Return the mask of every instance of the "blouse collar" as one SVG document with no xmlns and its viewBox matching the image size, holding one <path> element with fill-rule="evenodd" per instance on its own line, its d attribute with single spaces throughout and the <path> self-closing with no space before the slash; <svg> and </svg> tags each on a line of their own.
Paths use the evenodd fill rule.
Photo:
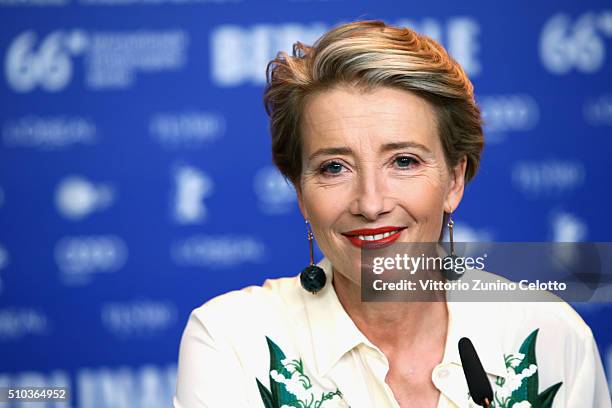
<svg viewBox="0 0 612 408">
<path fill-rule="evenodd" d="M 333 277 L 331 261 L 324 257 L 318 264 L 325 272 L 327 279 L 327 283 L 321 291 L 315 295 L 302 291 L 313 343 L 315 359 L 319 375 L 325 376 L 337 363 L 343 355 L 362 343 L 374 349 L 378 350 L 357 327 L 343 308 L 332 285 Z M 461 364 L 457 346 L 460 338 L 467 337 L 471 340 L 481 360 L 484 370 L 490 374 L 503 377 L 507 375 L 502 346 L 503 342 L 502 333 L 503 318 L 498 316 L 489 316 L 488 308 L 483 303 L 469 302 L 457 302 L 449 301 L 447 305 L 449 321 L 445 351 L 442 364 L 447 363 Z M 485 327 L 482 322 L 488 322 Z"/>
</svg>

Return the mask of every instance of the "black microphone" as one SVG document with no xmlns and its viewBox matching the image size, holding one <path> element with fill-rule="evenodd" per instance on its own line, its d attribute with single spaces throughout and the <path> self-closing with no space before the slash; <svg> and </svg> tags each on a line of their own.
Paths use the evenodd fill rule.
<svg viewBox="0 0 612 408">
<path fill-rule="evenodd" d="M 465 377 L 466 378 L 470 394 L 474 402 L 481 406 L 488 408 L 493 398 L 493 392 L 489 381 L 474 347 L 471 341 L 468 338 L 464 337 L 459 340 L 458 346 L 460 357 Z"/>
</svg>

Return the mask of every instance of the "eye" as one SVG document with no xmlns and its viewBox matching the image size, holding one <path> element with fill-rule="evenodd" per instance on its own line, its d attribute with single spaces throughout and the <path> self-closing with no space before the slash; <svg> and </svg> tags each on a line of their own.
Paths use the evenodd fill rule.
<svg viewBox="0 0 612 408">
<path fill-rule="evenodd" d="M 400 156 L 395 159 L 395 162 L 399 168 L 408 168 L 419 163 L 418 162 L 414 157 L 409 156 Z"/>
<path fill-rule="evenodd" d="M 326 163 L 321 166 L 320 171 L 322 173 L 332 175 L 336 175 L 341 173 L 344 167 L 342 164 L 336 161 L 332 161 L 327 163 Z"/>
</svg>

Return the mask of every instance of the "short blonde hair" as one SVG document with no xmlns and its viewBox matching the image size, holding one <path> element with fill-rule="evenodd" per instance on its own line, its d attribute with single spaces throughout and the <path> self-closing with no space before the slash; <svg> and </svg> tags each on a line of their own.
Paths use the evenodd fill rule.
<svg viewBox="0 0 612 408">
<path fill-rule="evenodd" d="M 267 84 L 264 95 L 264 104 L 270 119 L 273 161 L 283 175 L 295 184 L 299 182 L 302 169 L 300 122 L 303 106 L 308 96 L 341 84 L 348 84 L 367 90 L 381 85 L 412 92 L 428 101 L 436 112 L 437 126 L 449 168 L 455 166 L 464 155 L 467 159 L 465 178 L 466 182 L 472 179 L 477 171 L 484 142 L 480 110 L 474 101 L 473 86 L 461 66 L 435 41 L 410 29 L 390 26 L 381 21 L 359 21 L 341 25 L 327 32 L 311 47 L 298 42 L 294 44 L 292 56 L 280 51 L 276 58 L 269 62 L 266 72 Z"/>
</svg>

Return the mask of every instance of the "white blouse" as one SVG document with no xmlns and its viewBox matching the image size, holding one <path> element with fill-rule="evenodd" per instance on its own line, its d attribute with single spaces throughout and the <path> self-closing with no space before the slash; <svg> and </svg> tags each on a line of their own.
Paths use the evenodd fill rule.
<svg viewBox="0 0 612 408">
<path fill-rule="evenodd" d="M 326 258 L 318 264 L 325 270 L 328 279 L 325 287 L 316 296 L 307 292 L 300 285 L 299 276 L 268 280 L 260 287 L 253 286 L 216 297 L 192 312 L 181 339 L 176 395 L 173 400 L 174 408 L 310 407 L 314 408 L 347 407 L 357 408 L 400 407 L 385 379 L 389 368 L 387 357 L 359 331 L 340 303 L 332 285 L 332 266 Z M 570 306 L 564 302 L 503 303 L 447 302 L 449 321 L 444 357 L 432 372 L 432 382 L 440 392 L 438 407 L 474 407 L 461 366 L 457 345 L 460 338 L 467 337 L 473 342 L 494 390 L 496 408 L 554 407 L 611 408 L 610 395 L 599 354 L 590 329 Z"/>
</svg>

